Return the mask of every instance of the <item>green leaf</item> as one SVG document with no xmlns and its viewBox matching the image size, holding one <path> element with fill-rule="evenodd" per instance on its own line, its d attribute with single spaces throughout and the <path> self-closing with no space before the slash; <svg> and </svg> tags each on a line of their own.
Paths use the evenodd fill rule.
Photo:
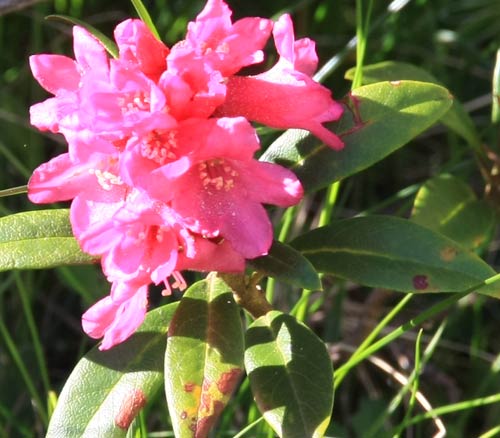
<svg viewBox="0 0 500 438">
<path fill-rule="evenodd" d="M 248 329 L 246 335 L 245 367 L 250 380 L 252 390 L 256 402 L 265 419 L 280 437 L 291 438 L 318 438 L 323 437 L 329 422 L 333 405 L 333 370 L 330 358 L 324 343 L 307 327 L 291 316 L 277 311 L 272 311 L 257 319 Z"/>
<path fill-rule="evenodd" d="M 369 84 L 386 81 L 410 80 L 433 83 L 439 85 L 444 85 L 432 75 L 425 70 L 411 64 L 402 62 L 387 61 L 363 67 L 363 84 Z M 469 115 L 462 105 L 458 100 L 454 100 L 450 109 L 441 117 L 441 122 L 462 137 L 476 148 L 480 148 L 480 139 L 474 124 Z M 352 80 L 354 77 L 355 68 L 352 68 L 345 73 L 346 79 Z"/>
<path fill-rule="evenodd" d="M 444 174 L 428 180 L 421 188 L 417 194 L 414 204 L 411 220 L 417 223 L 440 233 L 460 243 L 465 249 L 476 250 L 485 246 L 491 241 L 496 224 L 495 210 L 486 201 L 478 200 L 470 187 L 459 178 Z"/>
<path fill-rule="evenodd" d="M 429 292 L 461 292 L 476 286 L 495 274 L 494 270 L 476 255 L 462 248 L 457 242 L 408 220 L 389 216 L 378 216 L 374 215 L 337 221 L 325 227 L 318 228 L 301 236 L 291 243 L 297 249 L 308 258 L 318 271 L 338 276 L 367 286 L 384 288 L 406 292 L 412 291 Z"/>
<path fill-rule="evenodd" d="M 117 46 L 114 41 L 109 38 L 103 33 L 91 25 L 83 21 L 73 17 L 59 14 L 54 14 L 46 17 L 47 20 L 56 20 L 75 25 L 82 27 L 85 29 L 96 38 L 113 58 L 118 58 L 119 55 Z"/>
<path fill-rule="evenodd" d="M 96 259 L 83 252 L 73 236 L 69 219 L 69 212 L 66 208 L 57 210 L 42 210 L 19 213 L 0 218 L 0 271 L 15 269 L 31 269 L 48 268 L 63 265 L 74 264 L 93 263 Z"/>
<path fill-rule="evenodd" d="M 138 15 L 141 19 L 147 26 L 151 32 L 157 39 L 161 41 L 159 34 L 153 22 L 149 13 L 141 0 L 131 0 L 134 7 Z"/>
<path fill-rule="evenodd" d="M 85 437 L 92 438 L 99 437 L 114 438 L 125 437 L 130 424 L 142 408 L 161 386 L 163 381 L 163 362 L 168 326 L 178 303 L 172 303 L 149 312 L 140 328 L 131 338 L 107 351 L 100 351 L 96 348 L 90 351 L 77 365 L 65 384 L 50 422 L 46 438 L 60 438 L 67 437 L 80 438 Z"/>
<path fill-rule="evenodd" d="M 274 241 L 268 255 L 249 260 L 249 264 L 255 269 L 267 276 L 275 278 L 280 281 L 302 288 L 312 290 L 317 289 L 321 289 L 321 282 L 318 274 L 308 260 L 299 252 L 290 246 L 277 241 Z"/>
<path fill-rule="evenodd" d="M 395 83 L 384 82 L 356 88 L 346 99 L 344 114 L 339 121 L 328 126 L 341 136 L 345 144 L 344 150 L 335 151 L 319 142 L 306 131 L 298 130 L 289 130 L 277 139 L 263 155 L 261 159 L 282 164 L 294 171 L 308 191 L 316 190 L 361 171 L 379 161 L 407 143 L 438 120 L 450 107 L 452 98 L 446 89 L 433 84 L 409 81 L 402 81 Z"/>
<path fill-rule="evenodd" d="M 170 415 L 176 438 L 193 437 L 202 438 L 207 436 L 230 397 L 243 371 L 244 342 L 239 307 L 235 304 L 231 290 L 224 281 L 211 274 L 204 280 L 196 283 L 185 292 L 169 329 L 169 338 L 165 358 L 165 387 Z"/>
</svg>

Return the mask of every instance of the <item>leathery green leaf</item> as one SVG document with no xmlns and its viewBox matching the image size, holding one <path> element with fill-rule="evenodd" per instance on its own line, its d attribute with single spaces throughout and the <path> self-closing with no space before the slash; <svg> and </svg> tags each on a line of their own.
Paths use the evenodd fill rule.
<svg viewBox="0 0 500 438">
<path fill-rule="evenodd" d="M 309 261 L 296 250 L 290 246 L 277 241 L 274 241 L 268 255 L 256 258 L 249 261 L 250 265 L 262 273 L 283 282 L 299 287 L 312 290 L 321 288 L 321 282 L 318 274 Z"/>
<path fill-rule="evenodd" d="M 323 437 L 331 416 L 333 404 L 333 371 L 331 361 L 324 343 L 307 327 L 291 316 L 277 311 L 272 311 L 257 319 L 248 329 L 246 335 L 245 366 L 256 402 L 265 419 L 280 437 L 293 438 L 318 438 Z"/>
<path fill-rule="evenodd" d="M 107 351 L 100 351 L 96 348 L 90 351 L 77 365 L 68 379 L 61 393 L 55 410 L 50 421 L 47 438 L 59 438 L 68 437 L 81 438 L 85 437 L 92 438 L 99 437 L 116 438 L 125 437 L 130 425 L 138 413 L 162 385 L 163 379 L 163 363 L 168 327 L 178 303 L 173 303 L 161 307 L 148 313 L 143 324 L 131 338 Z"/>
<path fill-rule="evenodd" d="M 414 222 L 436 231 L 460 243 L 465 249 L 476 250 L 485 246 L 491 241 L 496 224 L 495 210 L 486 201 L 478 200 L 470 187 L 462 180 L 451 175 L 443 174 L 430 179 L 421 187 L 416 196 L 411 217 Z"/>
<path fill-rule="evenodd" d="M 363 84 L 370 84 L 383 81 L 412 80 L 433 83 L 439 85 L 444 85 L 432 75 L 425 70 L 409 63 L 390 61 L 385 61 L 379 63 L 363 67 Z M 441 117 L 440 121 L 449 128 L 461 136 L 473 146 L 479 149 L 480 145 L 480 139 L 472 119 L 458 100 L 454 100 L 452 105 L 449 110 Z M 351 69 L 346 72 L 345 77 L 352 80 L 354 76 L 355 69 Z"/>
<path fill-rule="evenodd" d="M 83 252 L 73 236 L 69 219 L 69 209 L 56 209 L 54 210 L 43 210 L 18 213 L 0 218 L 0 271 L 15 269 L 33 269 L 48 268 L 63 265 L 73 264 L 92 263 L 96 259 Z"/>
<path fill-rule="evenodd" d="M 195 283 L 184 294 L 169 329 L 165 361 L 165 388 L 170 415 L 176 438 L 202 438 L 207 436 L 230 397 L 243 371 L 244 342 L 239 307 L 235 304 L 231 290 L 224 281 L 212 273 L 205 280 Z"/>
<path fill-rule="evenodd" d="M 327 126 L 341 137 L 345 144 L 342 150 L 334 151 L 304 130 L 288 130 L 273 143 L 263 155 L 261 160 L 275 162 L 290 168 L 299 178 L 307 191 L 316 190 L 361 171 L 379 161 L 407 143 L 442 117 L 452 104 L 452 97 L 446 89 L 435 84 L 411 81 L 399 81 L 395 82 L 382 82 L 357 88 L 344 99 L 344 113 L 340 120 Z"/>
<path fill-rule="evenodd" d="M 408 220 L 390 216 L 369 216 L 336 221 L 325 227 L 318 228 L 302 235 L 290 244 L 308 258 L 318 271 L 349 279 L 363 285 L 383 288 L 406 292 L 412 291 L 427 292 L 459 292 L 468 290 L 494 275 L 495 271 L 476 255 L 465 249 L 456 242 L 436 232 Z"/>
</svg>

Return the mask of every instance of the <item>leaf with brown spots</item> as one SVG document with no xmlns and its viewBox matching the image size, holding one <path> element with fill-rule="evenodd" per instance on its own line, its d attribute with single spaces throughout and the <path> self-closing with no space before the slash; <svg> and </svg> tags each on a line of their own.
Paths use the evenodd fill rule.
<svg viewBox="0 0 500 438">
<path fill-rule="evenodd" d="M 313 265 L 318 271 L 345 278 L 366 286 L 383 288 L 405 292 L 415 291 L 426 292 L 461 292 L 478 285 L 495 274 L 494 270 L 476 255 L 464 249 L 456 242 L 436 232 L 408 220 L 391 216 L 374 215 L 341 220 L 308 232 L 294 240 L 291 245 L 300 251 Z"/>
<path fill-rule="evenodd" d="M 47 438 L 71 437 L 86 438 L 104 437 L 109 438 L 124 438 L 131 423 L 135 417 L 161 386 L 163 382 L 163 361 L 166 344 L 166 331 L 178 303 L 173 303 L 154 310 L 148 313 L 144 322 L 139 329 L 131 338 L 107 351 L 101 351 L 96 348 L 92 350 L 78 363 L 66 383 L 58 399 L 58 403 L 50 421 Z"/>
<path fill-rule="evenodd" d="M 239 381 L 243 370 L 243 362 L 244 346 L 239 307 L 235 304 L 231 290 L 224 281 L 211 274 L 208 278 L 193 285 L 184 294 L 170 326 L 165 361 L 165 389 L 171 418 L 176 438 L 202 438 L 207 437 L 225 406 Z"/>
<path fill-rule="evenodd" d="M 147 400 L 145 395 L 141 389 L 135 388 L 128 393 L 123 400 L 118 412 L 115 418 L 115 424 L 120 428 L 126 431 L 129 427 L 132 422 L 139 412 L 146 404 Z"/>
</svg>

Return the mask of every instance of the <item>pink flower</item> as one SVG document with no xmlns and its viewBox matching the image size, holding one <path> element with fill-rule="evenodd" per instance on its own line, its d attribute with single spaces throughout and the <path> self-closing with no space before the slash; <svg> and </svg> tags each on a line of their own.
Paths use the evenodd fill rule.
<svg viewBox="0 0 500 438">
<path fill-rule="evenodd" d="M 190 71 L 193 61 L 202 60 L 201 64 L 212 70 L 219 71 L 223 77 L 231 76 L 246 66 L 261 62 L 264 58 L 262 50 L 271 32 L 273 25 L 271 20 L 255 17 L 244 18 L 232 24 L 231 19 L 232 13 L 225 2 L 221 0 L 209 0 L 194 22 L 189 23 L 186 39 L 173 46 L 168 58 L 168 66 L 177 74 L 183 75 L 185 71 Z"/>
<path fill-rule="evenodd" d="M 291 18 L 285 14 L 275 23 L 268 19 L 251 17 L 232 22 L 230 8 L 221 0 L 208 0 L 204 9 L 188 27 L 186 38 L 169 49 L 138 20 L 126 20 L 117 26 L 114 33 L 119 52 L 117 59 L 109 59 L 103 46 L 83 28 L 74 27 L 74 59 L 58 55 L 35 55 L 29 60 L 34 76 L 53 97 L 31 107 L 31 121 L 37 128 L 63 134 L 68 142 L 68 151 L 39 166 L 30 179 L 28 189 L 30 200 L 40 203 L 72 200 L 70 218 L 74 234 L 83 250 L 100 258 L 103 271 L 111 285 L 111 293 L 86 311 L 82 319 L 83 329 L 93 338 L 103 338 L 100 349 L 108 349 L 131 336 L 143 320 L 148 307 L 148 284 L 164 285 L 166 295 L 173 287 L 186 288 L 181 270 L 243 272 L 246 259 L 267 254 L 273 239 L 272 224 L 263 205 L 292 206 L 304 196 L 301 183 L 291 171 L 275 164 L 260 162 L 253 157 L 261 145 L 250 120 L 278 128 L 306 128 L 336 150 L 342 147 L 342 142 L 322 124 L 340 118 L 343 108 L 331 98 L 330 92 L 311 78 L 318 64 L 314 43 L 306 38 L 295 41 Z M 273 68 L 255 76 L 235 76 L 241 69 L 264 61 L 263 49 L 272 32 L 280 58 Z"/>
<path fill-rule="evenodd" d="M 285 14 L 276 22 L 273 32 L 275 42 L 280 58 L 277 64 L 267 72 L 254 76 L 231 76 L 227 84 L 227 93 L 225 102 L 217 111 L 217 115 L 234 117 L 240 115 L 249 119 L 279 129 L 298 128 L 309 130 L 326 144 L 334 149 L 341 149 L 344 143 L 332 132 L 323 126 L 325 122 L 337 120 L 343 114 L 341 105 L 332 100 L 330 91 L 313 80 L 310 76 L 315 71 L 317 60 L 312 40 L 305 39 L 294 41 L 293 25 L 289 16 Z"/>
<path fill-rule="evenodd" d="M 169 190 L 164 197 L 181 216 L 185 217 L 190 230 L 208 238 L 221 237 L 227 240 L 235 250 L 246 258 L 254 258 L 267 253 L 272 241 L 272 227 L 262 203 L 278 205 L 283 207 L 293 205 L 301 200 L 303 193 L 301 184 L 292 172 L 280 166 L 255 160 L 252 155 L 259 149 L 259 142 L 254 130 L 246 120 L 241 118 L 233 118 L 210 119 L 203 121 L 192 121 L 184 126 L 184 131 L 179 137 L 177 153 L 189 160 L 189 168 L 184 172 L 179 172 L 177 162 L 165 165 L 159 168 L 167 182 Z M 163 196 L 157 189 L 151 188 L 159 196 Z M 158 183 L 163 184 L 159 178 Z"/>
<path fill-rule="evenodd" d="M 32 124 L 42 130 L 50 130 L 54 132 L 64 132 L 66 128 L 70 129 L 74 128 L 74 118 L 77 114 L 79 102 L 77 96 L 83 77 L 90 73 L 96 78 L 108 76 L 109 64 L 104 48 L 95 38 L 82 28 L 75 26 L 73 30 L 75 60 L 61 55 L 34 55 L 30 57 L 30 66 L 34 76 L 43 88 L 56 96 L 41 103 L 32 106 L 30 110 Z"/>
</svg>

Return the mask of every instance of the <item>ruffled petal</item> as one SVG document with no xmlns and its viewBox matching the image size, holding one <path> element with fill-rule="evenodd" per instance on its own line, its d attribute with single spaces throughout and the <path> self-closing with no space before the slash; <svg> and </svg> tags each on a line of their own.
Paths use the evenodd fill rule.
<svg viewBox="0 0 500 438">
<path fill-rule="evenodd" d="M 62 154 L 43 164 L 34 171 L 28 183 L 28 196 L 31 201 L 37 203 L 47 203 L 68 200 L 72 199 L 81 192 L 82 188 L 91 184 L 94 179 L 90 173 L 88 164 L 77 165 L 70 161 L 69 154 Z"/>
<path fill-rule="evenodd" d="M 121 60 L 127 61 L 134 65 L 138 65 L 141 71 L 153 80 L 158 80 L 161 75 L 167 68 L 166 57 L 169 52 L 168 48 L 152 34 L 143 21 L 136 19 L 128 19 L 119 24 L 115 29 L 114 34 L 119 50 Z"/>
</svg>

